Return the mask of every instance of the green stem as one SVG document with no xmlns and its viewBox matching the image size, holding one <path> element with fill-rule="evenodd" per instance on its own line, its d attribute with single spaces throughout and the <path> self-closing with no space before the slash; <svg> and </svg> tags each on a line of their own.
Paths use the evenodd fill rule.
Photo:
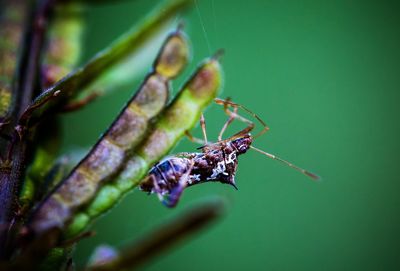
<svg viewBox="0 0 400 271">
<path fill-rule="evenodd" d="M 2 208 L 0 208 L 0 224 L 9 226 L 1 228 L 0 235 L 0 258 L 9 258 L 11 249 L 9 246 L 14 234 L 10 229 L 15 221 L 17 212 L 17 197 L 26 169 L 25 165 L 27 158 L 28 145 L 27 138 L 20 138 L 18 134 L 12 128 L 16 122 L 31 102 L 34 95 L 34 91 L 38 81 L 39 72 L 39 63 L 44 41 L 45 30 L 54 0 L 38 0 L 37 4 L 34 8 L 29 23 L 26 25 L 33 28 L 27 28 L 24 39 L 25 46 L 22 52 L 17 79 L 15 86 L 16 99 L 12 111 L 11 130 L 8 131 L 12 134 L 12 140 L 1 153 L 7 153 L 6 163 L 3 162 L 3 169 L 0 173 L 0 203 Z"/>
</svg>

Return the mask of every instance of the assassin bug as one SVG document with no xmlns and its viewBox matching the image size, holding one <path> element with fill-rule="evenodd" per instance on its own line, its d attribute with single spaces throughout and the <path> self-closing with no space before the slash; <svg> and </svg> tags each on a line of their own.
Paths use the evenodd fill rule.
<svg viewBox="0 0 400 271">
<path fill-rule="evenodd" d="M 236 190 L 235 176 L 238 163 L 237 157 L 242 154 L 246 153 L 250 148 L 270 158 L 278 161 L 298 171 L 314 180 L 319 180 L 318 176 L 272 154 L 266 152 L 251 146 L 253 139 L 260 136 L 269 130 L 268 127 L 262 119 L 242 105 L 234 103 L 229 100 L 215 99 L 216 103 L 223 106 L 226 113 L 229 117 L 223 126 L 219 134 L 217 143 L 209 143 L 207 140 L 205 120 L 203 115 L 201 115 L 200 122 L 203 134 L 204 140 L 195 138 L 187 131 L 187 135 L 191 141 L 204 144 L 199 149 L 203 152 L 185 153 L 179 153 L 163 160 L 152 167 L 144 180 L 140 185 L 140 189 L 149 193 L 156 193 L 161 201 L 168 207 L 174 207 L 178 202 L 183 190 L 187 187 L 198 184 L 212 181 L 232 185 Z M 234 135 L 224 140 L 222 138 L 223 134 L 227 128 L 235 119 L 243 122 L 247 124 L 245 128 Z M 263 125 L 263 128 L 254 138 L 250 133 L 255 126 L 253 122 L 243 117 L 236 112 L 240 108 L 247 112 Z M 233 111 L 229 109 L 233 107 Z"/>
</svg>

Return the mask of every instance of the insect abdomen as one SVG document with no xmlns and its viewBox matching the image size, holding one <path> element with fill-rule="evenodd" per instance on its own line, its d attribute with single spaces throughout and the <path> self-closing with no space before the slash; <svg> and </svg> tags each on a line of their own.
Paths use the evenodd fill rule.
<svg viewBox="0 0 400 271">
<path fill-rule="evenodd" d="M 190 160 L 186 158 L 169 158 L 164 160 L 152 167 L 148 175 L 152 175 L 152 178 L 148 178 L 146 182 L 142 183 L 140 187 L 143 191 L 152 192 L 157 192 L 154 189 L 154 181 L 156 182 L 161 191 L 165 193 L 169 193 L 172 188 L 178 183 L 182 175 L 184 175 L 189 169 Z"/>
</svg>

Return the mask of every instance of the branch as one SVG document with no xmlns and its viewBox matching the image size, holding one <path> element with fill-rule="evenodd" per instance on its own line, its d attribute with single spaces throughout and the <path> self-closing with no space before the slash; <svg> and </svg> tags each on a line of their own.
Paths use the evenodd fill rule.
<svg viewBox="0 0 400 271">
<path fill-rule="evenodd" d="M 188 210 L 173 220 L 152 231 L 130 246 L 126 248 L 118 255 L 110 261 L 105 263 L 101 261 L 101 264 L 92 266 L 88 270 L 94 271 L 129 270 L 136 268 L 146 262 L 148 262 L 153 258 L 177 243 L 199 231 L 207 226 L 212 222 L 222 216 L 224 212 L 224 203 L 220 200 L 215 200 L 202 203 Z"/>
<path fill-rule="evenodd" d="M 44 36 L 50 13 L 54 0 L 39 0 L 36 6 L 32 9 L 32 13 L 27 25 L 24 41 L 25 47 L 23 48 L 22 55 L 19 65 L 19 70 L 17 76 L 17 80 L 13 91 L 16 95 L 15 102 L 12 111 L 12 117 L 11 124 L 15 124 L 18 119 L 31 102 L 34 94 L 35 87 L 38 81 L 39 62 L 44 40 Z M 8 152 L 7 163 L 2 163 L 8 165 L 0 173 L 0 223 L 10 229 L 13 223 L 15 215 L 17 212 L 17 197 L 21 183 L 21 181 L 26 169 L 25 165 L 27 150 L 27 142 L 20 140 L 16 132 L 14 132 L 12 141 L 8 151 L 2 149 L 2 153 Z M 7 250 L 7 244 L 12 239 L 9 230 L 0 230 L 0 258 L 6 258 L 9 256 Z M 14 128 L 14 125 L 9 126 Z"/>
</svg>

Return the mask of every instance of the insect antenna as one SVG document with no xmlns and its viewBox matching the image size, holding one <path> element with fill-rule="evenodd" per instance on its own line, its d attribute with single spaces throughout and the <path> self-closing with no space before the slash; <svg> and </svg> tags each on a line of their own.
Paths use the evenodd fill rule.
<svg viewBox="0 0 400 271">
<path fill-rule="evenodd" d="M 320 177 L 317 175 L 299 167 L 277 156 L 266 152 L 252 146 L 250 146 L 250 148 L 270 158 L 278 161 L 292 168 L 316 181 L 320 180 Z"/>
</svg>

